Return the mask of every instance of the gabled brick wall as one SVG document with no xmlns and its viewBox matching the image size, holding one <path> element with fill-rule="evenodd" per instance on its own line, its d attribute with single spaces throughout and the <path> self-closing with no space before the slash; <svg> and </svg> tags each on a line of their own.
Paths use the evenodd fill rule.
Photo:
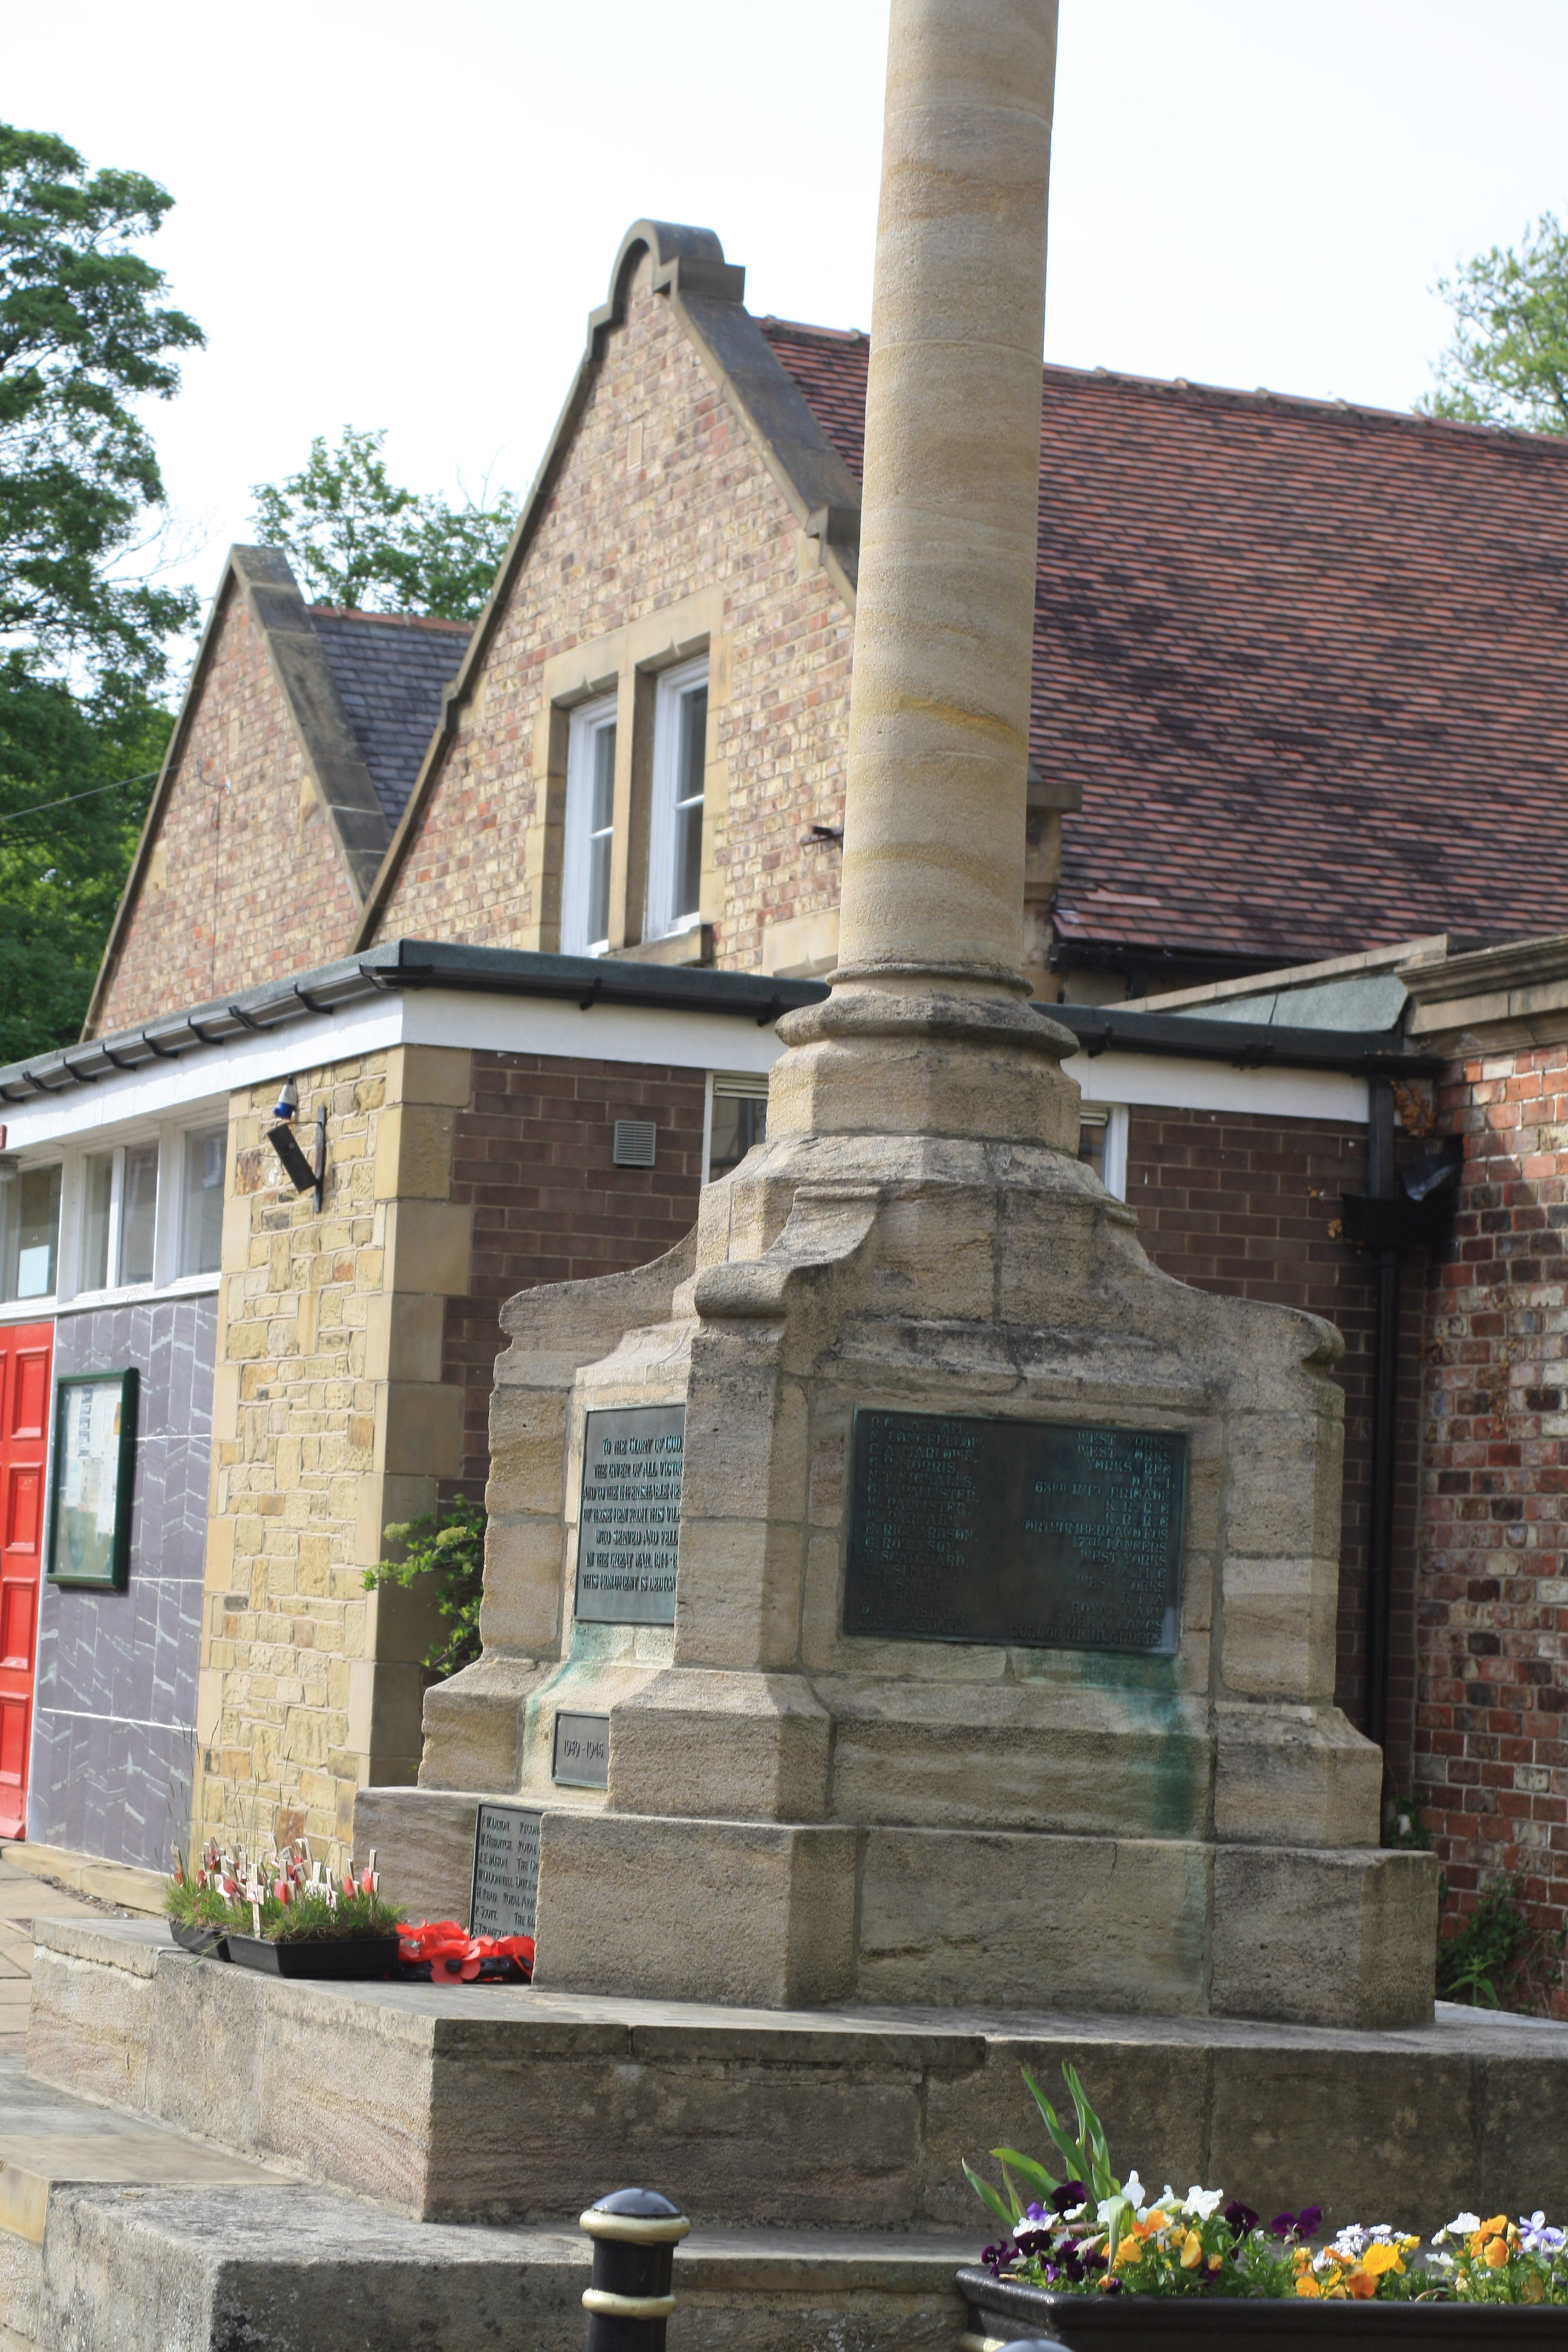
<svg viewBox="0 0 1568 2352">
<path fill-rule="evenodd" d="M 1451 1254 L 1430 1276 L 1423 1433 L 1417 1785 L 1437 1850 L 1462 1909 L 1499 1873 L 1521 1873 L 1527 1903 L 1558 1925 L 1568 1916 L 1568 1045 L 1457 1064 L 1438 1088 L 1441 1126 L 1464 1137 L 1466 1158 Z"/>
<path fill-rule="evenodd" d="M 426 936 L 500 946 L 553 945 L 530 831 L 542 822 L 533 763 L 545 663 L 709 589 L 720 590 L 728 674 L 711 681 L 708 796 L 715 887 L 702 912 L 713 924 L 715 961 L 738 969 L 757 967 L 764 924 L 837 907 L 840 865 L 835 844 L 808 839 L 810 825 L 841 824 L 853 622 L 740 420 L 649 280 L 646 256 L 628 291 L 625 324 L 607 332 L 606 347 L 539 528 L 377 924 L 377 937 Z"/>
<path fill-rule="evenodd" d="M 168 793 L 93 1029 L 100 1034 L 324 962 L 348 949 L 359 913 L 321 800 L 310 776 L 261 629 L 243 593 L 230 593 Z"/>
</svg>

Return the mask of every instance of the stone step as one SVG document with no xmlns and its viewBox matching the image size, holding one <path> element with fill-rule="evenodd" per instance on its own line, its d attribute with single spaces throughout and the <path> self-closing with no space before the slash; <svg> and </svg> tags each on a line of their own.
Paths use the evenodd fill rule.
<svg viewBox="0 0 1568 2352">
<path fill-rule="evenodd" d="M 1152 2183 L 1204 2181 L 1269 2211 L 1317 2201 L 1331 2225 L 1386 2217 L 1428 2232 L 1461 2209 L 1519 2211 L 1568 2207 L 1568 2033 L 1559 2027 L 1453 2011 L 1426 2027 L 1360 2033 L 1208 2019 L 868 2011 L 763 2011 L 479 1986 L 340 1985 L 282 1980 L 188 1957 L 153 1922 L 39 1920 L 27 2061 L 37 2076 L 430 2221 L 552 2225 L 614 2185 L 641 2177 L 705 2225 L 956 2232 L 974 2251 L 988 2229 L 961 2169 L 997 2144 L 1044 2147 L 1019 2069 L 1054 2089 L 1065 2059 L 1078 2064 L 1118 2154 Z"/>
<path fill-rule="evenodd" d="M 224 2155 L 166 2127 L 133 2119 L 32 2081 L 13 2059 L 0 2061 L 0 2344 L 52 2352 L 227 2352 L 241 2343 L 271 2352 L 581 2352 L 591 2251 L 572 2210 L 546 2227 L 458 2226 L 417 2221 Z M 974 2250 L 970 2237 L 698 2228 L 677 2252 L 670 2352 L 951 2352 L 964 2320 L 954 2273 Z"/>
</svg>

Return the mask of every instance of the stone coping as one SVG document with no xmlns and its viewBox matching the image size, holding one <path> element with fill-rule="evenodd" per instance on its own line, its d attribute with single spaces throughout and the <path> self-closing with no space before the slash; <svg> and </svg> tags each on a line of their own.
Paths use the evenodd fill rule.
<svg viewBox="0 0 1568 2352">
<path fill-rule="evenodd" d="M 786 2011 L 516 1988 L 262 1979 L 272 1998 L 358 2006 L 379 2034 L 405 2035 L 444 2050 L 495 2038 L 602 2055 L 618 2050 L 647 2058 L 732 2041 L 752 2056 L 808 2061 L 821 2043 L 833 2054 L 896 2057 L 915 2065 L 980 2066 L 990 2042 L 1081 2041 L 1184 2047 L 1417 2053 L 1434 2058 L 1530 2055 L 1568 2065 L 1568 2027 L 1560 2022 L 1438 2002 L 1431 2026 L 1361 2031 L 1226 2018 L 1191 2018 L 1063 2011 L 887 2009 L 869 2006 Z M 38 1919 L 34 1938 L 42 1948 L 151 1978 L 163 1957 L 178 1967 L 192 1965 L 163 1921 Z"/>
<path fill-rule="evenodd" d="M 52 1845 L 24 1841 L 0 1840 L 0 1863 L 130 1911 L 161 1918 L 166 1879 L 159 1873 Z"/>
</svg>

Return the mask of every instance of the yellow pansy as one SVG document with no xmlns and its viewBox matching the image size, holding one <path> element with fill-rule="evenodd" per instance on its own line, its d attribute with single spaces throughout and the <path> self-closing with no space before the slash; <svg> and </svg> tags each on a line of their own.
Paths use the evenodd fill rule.
<svg viewBox="0 0 1568 2352">
<path fill-rule="evenodd" d="M 1188 2231 L 1181 2254 L 1181 2264 L 1184 2269 L 1194 2269 L 1202 2258 L 1204 2251 L 1200 2238 L 1195 2231 Z"/>
<path fill-rule="evenodd" d="M 1136 2233 L 1130 2233 L 1121 2241 L 1115 2258 L 1115 2266 L 1133 2265 L 1142 2262 L 1143 2255 L 1143 2244 Z"/>
<path fill-rule="evenodd" d="M 1298 2275 L 1295 2284 L 1295 2291 L 1298 2296 L 1310 2298 L 1321 2298 L 1321 2289 L 1315 2277 L 1309 2272 Z"/>
<path fill-rule="evenodd" d="M 1361 2268 L 1374 2276 L 1389 2271 L 1403 2273 L 1404 2267 L 1397 2247 L 1390 2243 L 1376 2242 L 1367 2248 L 1362 2259 Z"/>
<path fill-rule="evenodd" d="M 1483 2258 L 1488 2266 L 1495 2270 L 1505 2267 L 1509 2260 L 1509 2250 L 1506 2239 L 1500 2235 L 1492 2238 L 1486 2243 Z"/>
</svg>

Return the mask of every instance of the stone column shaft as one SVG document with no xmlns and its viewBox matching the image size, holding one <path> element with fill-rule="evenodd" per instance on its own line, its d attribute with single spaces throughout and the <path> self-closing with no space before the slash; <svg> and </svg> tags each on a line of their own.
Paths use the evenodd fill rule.
<svg viewBox="0 0 1568 2352">
<path fill-rule="evenodd" d="M 1058 0 L 892 0 L 867 420 L 865 475 L 847 794 L 839 977 L 943 984 L 967 993 L 1021 988 L 1026 772 L 1033 642 L 1048 171 Z"/>
</svg>

